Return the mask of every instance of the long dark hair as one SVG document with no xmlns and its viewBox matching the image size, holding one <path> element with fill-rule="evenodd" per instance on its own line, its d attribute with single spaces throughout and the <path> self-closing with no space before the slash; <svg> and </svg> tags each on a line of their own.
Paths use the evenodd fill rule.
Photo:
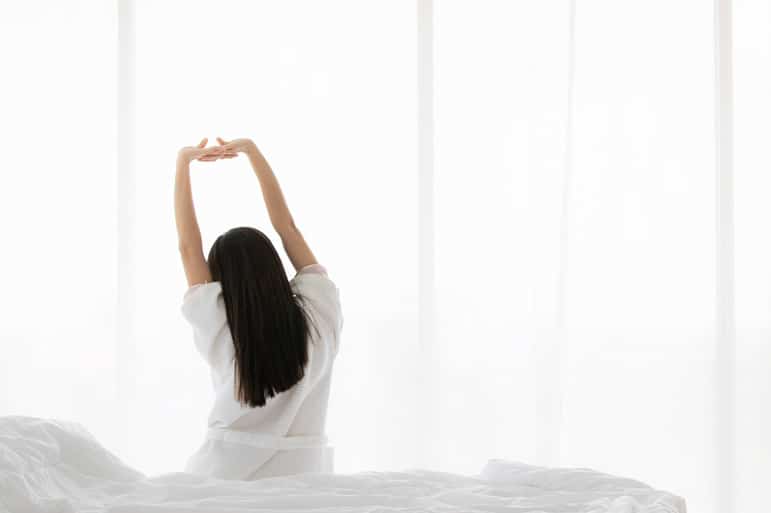
<svg viewBox="0 0 771 513">
<path fill-rule="evenodd" d="M 209 251 L 208 264 L 213 280 L 221 282 L 228 322 L 235 350 L 236 400 L 252 407 L 265 405 L 267 399 L 290 388 L 303 378 L 308 358 L 308 333 L 312 323 L 303 304 L 304 298 L 292 290 L 282 262 L 271 240 L 260 230 L 250 227 L 235 227 L 219 236 Z"/>
</svg>

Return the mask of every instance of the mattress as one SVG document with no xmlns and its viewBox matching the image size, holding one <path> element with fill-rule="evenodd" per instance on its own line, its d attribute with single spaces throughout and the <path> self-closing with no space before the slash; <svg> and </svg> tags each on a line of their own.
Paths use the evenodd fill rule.
<svg viewBox="0 0 771 513">
<path fill-rule="evenodd" d="M 686 513 L 683 498 L 636 481 L 586 469 L 548 468 L 497 459 L 490 460 L 478 474 L 471 476 L 417 469 L 398 472 L 363 472 L 352 474 L 306 474 L 249 481 L 228 481 L 178 472 L 149 477 L 126 465 L 106 449 L 80 424 L 59 420 L 16 416 L 0 418 L 0 513 L 69 513 L 73 512 L 154 513 L 346 512 L 351 513 L 397 512 L 572 513 Z"/>
</svg>

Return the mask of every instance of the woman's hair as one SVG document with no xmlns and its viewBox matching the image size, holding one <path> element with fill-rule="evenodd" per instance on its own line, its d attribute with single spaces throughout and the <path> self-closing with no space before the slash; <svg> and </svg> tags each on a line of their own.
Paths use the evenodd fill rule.
<svg viewBox="0 0 771 513">
<path fill-rule="evenodd" d="M 221 282 L 227 317 L 235 351 L 236 399 L 252 407 L 265 405 L 267 399 L 290 388 L 303 378 L 308 358 L 308 336 L 311 320 L 301 302 L 306 299 L 293 293 L 281 260 L 274 246 L 267 236 L 259 230 L 249 227 L 236 227 L 219 236 L 209 251 L 208 264 L 213 280 Z"/>
</svg>

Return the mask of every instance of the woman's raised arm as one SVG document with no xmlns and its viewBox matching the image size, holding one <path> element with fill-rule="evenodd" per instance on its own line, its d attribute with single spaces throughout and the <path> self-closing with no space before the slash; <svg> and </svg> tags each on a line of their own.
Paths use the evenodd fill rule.
<svg viewBox="0 0 771 513">
<path fill-rule="evenodd" d="M 190 161 L 195 160 L 208 161 L 234 157 L 235 153 L 228 151 L 220 146 L 205 148 L 207 140 L 205 137 L 197 146 L 183 148 L 178 152 L 176 166 L 174 201 L 175 209 L 175 218 L 178 235 L 178 247 L 189 286 L 211 281 L 211 275 L 203 253 L 202 240 L 196 216 L 192 195 L 190 176 Z"/>
<path fill-rule="evenodd" d="M 236 139 L 228 142 L 218 137 L 219 143 L 226 153 L 235 151 L 245 153 L 248 157 L 260 184 L 264 200 L 269 216 L 272 225 L 280 237 L 285 250 L 296 271 L 308 265 L 318 263 L 313 253 L 304 239 L 302 234 L 295 224 L 284 197 L 278 181 L 270 166 L 254 142 L 249 139 Z"/>
</svg>

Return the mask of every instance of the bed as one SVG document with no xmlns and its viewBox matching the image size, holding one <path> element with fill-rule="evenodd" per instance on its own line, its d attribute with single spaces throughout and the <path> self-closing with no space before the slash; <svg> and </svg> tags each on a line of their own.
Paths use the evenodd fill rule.
<svg viewBox="0 0 771 513">
<path fill-rule="evenodd" d="M 389 512 L 582 513 L 685 513 L 685 502 L 682 498 L 639 482 L 586 469 L 548 468 L 501 460 L 490 460 L 478 475 L 470 476 L 417 469 L 401 472 L 364 472 L 353 474 L 308 474 L 251 481 L 226 481 L 182 473 L 147 476 L 126 465 L 106 449 L 80 424 L 61 420 L 14 416 L 0 418 L 0 513 L 102 513 L 167 513 L 336 512 L 359 513 Z"/>
</svg>

